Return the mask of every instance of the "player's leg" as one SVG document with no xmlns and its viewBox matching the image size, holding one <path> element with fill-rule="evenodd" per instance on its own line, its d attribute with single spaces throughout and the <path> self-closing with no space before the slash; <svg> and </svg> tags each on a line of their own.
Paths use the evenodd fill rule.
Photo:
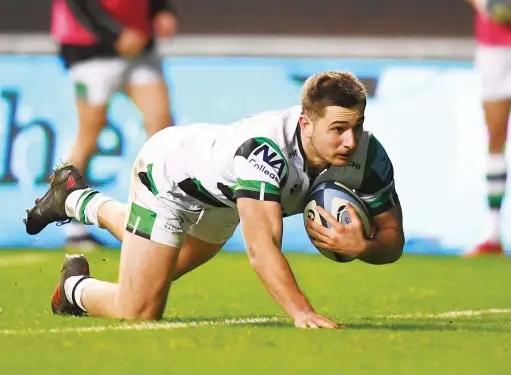
<svg viewBox="0 0 511 375">
<path fill-rule="evenodd" d="M 485 116 L 485 120 L 488 131 L 489 142 L 488 147 L 488 156 L 486 169 L 486 173 L 488 200 L 488 204 L 490 209 L 492 226 L 490 236 L 490 240 L 500 244 L 500 223 L 501 209 L 505 193 L 507 177 L 507 164 L 505 156 L 505 147 L 507 135 L 508 122 L 511 105 L 511 99 L 502 99 L 504 100 L 486 101 L 483 103 Z M 497 252 L 502 252 L 500 247 Z"/>
<path fill-rule="evenodd" d="M 177 209 L 171 210 L 171 215 L 166 215 L 158 207 L 160 203 L 150 204 L 157 209 L 153 211 L 132 202 L 123 238 L 119 284 L 101 282 L 87 277 L 84 273 L 71 277 L 63 274 L 61 282 L 64 286 L 65 301 L 57 301 L 57 306 L 65 306 L 64 314 L 71 310 L 67 302 L 73 302 L 82 310 L 99 317 L 120 317 L 130 319 L 159 319 L 162 315 L 171 281 L 180 277 L 208 261 L 219 251 L 225 242 L 232 234 L 238 222 L 238 215 L 235 209 L 215 209 L 199 211 L 181 211 L 184 201 L 178 201 Z M 86 207 L 75 210 L 85 212 L 85 217 L 94 211 Z M 71 198 L 66 205 L 76 206 Z M 94 197 L 87 203 L 94 205 Z M 72 194 L 85 194 L 79 190 Z M 107 208 L 109 202 L 105 202 L 103 208 Z M 89 222 L 95 218 L 87 218 Z M 134 200 L 139 200 L 138 194 Z M 185 237 L 184 232 L 190 232 Z"/>
<path fill-rule="evenodd" d="M 511 73 L 508 68 L 511 61 L 511 50 L 498 48 L 480 47 L 477 56 L 477 64 L 481 73 L 484 117 L 488 136 L 488 151 L 486 165 L 487 199 L 490 215 L 490 232 L 488 238 L 466 255 L 502 254 L 503 250 L 501 242 L 501 209 L 505 194 L 507 175 L 507 165 L 505 157 L 505 147 L 507 135 L 508 122 L 511 106 Z"/>
<path fill-rule="evenodd" d="M 66 314 L 73 310 L 77 316 L 84 311 L 93 316 L 102 317 L 152 320 L 161 318 L 164 310 L 171 282 L 205 263 L 217 254 L 224 244 L 211 244 L 188 235 L 180 253 L 178 248 L 159 244 L 125 230 L 121 256 L 120 273 L 118 283 L 109 283 L 90 278 L 80 265 L 86 262 L 85 258 L 77 256 L 66 259 L 68 267 L 77 270 L 76 275 L 70 277 L 66 274 L 62 275 L 64 286 Z M 62 306 L 62 302 L 58 301 L 59 295 L 55 295 L 53 305 Z M 71 308 L 71 300 L 75 304 Z"/>
<path fill-rule="evenodd" d="M 76 103 L 78 123 L 78 130 L 75 140 L 72 145 L 67 161 L 75 166 L 84 175 L 91 158 L 96 150 L 98 138 L 106 123 L 107 103 L 119 84 L 122 65 L 118 59 L 91 59 L 73 65 L 70 69 L 70 75 L 75 83 Z M 65 228 L 68 239 L 68 245 L 83 247 L 89 247 L 94 245 L 94 240 L 88 233 L 87 229 L 83 224 L 74 221 Z"/>
<path fill-rule="evenodd" d="M 222 247 L 225 241 L 221 243 L 212 243 L 202 240 L 188 234 L 179 254 L 176 271 L 174 279 L 178 278 L 208 261 L 216 255 Z M 118 240 L 122 242 L 125 231 L 125 215 L 126 205 L 122 203 L 112 200 L 108 200 L 101 204 L 98 210 L 97 219 L 99 226 L 107 230 L 115 236 Z M 93 217 L 90 221 L 95 221 Z"/>
<path fill-rule="evenodd" d="M 52 308 L 56 314 L 65 314 L 80 315 L 86 312 L 97 317 L 136 319 L 160 319 L 163 312 L 171 280 L 174 279 L 179 251 L 183 244 L 188 230 L 199 218 L 200 210 L 189 211 L 185 206 L 176 203 L 169 197 L 165 200 L 160 200 L 143 182 L 140 176 L 147 170 L 144 158 L 145 152 L 151 148 L 145 147 L 141 152 L 134 168 L 130 190 L 130 199 L 125 216 L 121 261 L 118 283 L 108 283 L 91 278 L 85 258 L 77 256 L 66 259 L 59 284 L 52 299 Z M 84 223 L 100 224 L 98 217 L 99 211 L 114 208 L 111 212 L 115 212 L 118 207 L 100 193 L 91 189 L 80 189 L 70 193 L 65 202 L 66 214 Z"/>
<path fill-rule="evenodd" d="M 210 260 L 218 253 L 225 243 L 222 239 L 213 243 L 208 242 L 188 234 L 179 254 L 174 279 L 178 278 Z M 107 230 L 122 242 L 125 234 L 126 223 L 125 218 L 126 204 L 121 203 L 113 200 L 107 200 L 101 203 L 97 211 L 97 218 L 93 218 L 95 208 L 91 208 L 96 204 L 94 201 L 89 202 L 90 207 L 83 209 L 92 216 L 88 219 L 91 223 L 95 222 L 101 227 Z"/>
<path fill-rule="evenodd" d="M 65 290 L 67 301 L 75 301 L 79 308 L 85 311 L 90 315 L 99 317 L 152 320 L 161 318 L 164 310 L 171 282 L 174 277 L 179 252 L 179 248 L 158 243 L 126 231 L 123 237 L 119 277 L 117 283 L 110 283 L 80 276 L 70 277 L 65 282 Z"/>
<path fill-rule="evenodd" d="M 221 249 L 225 243 L 232 235 L 238 224 L 238 214 L 237 210 L 229 208 L 221 208 L 217 209 L 205 209 L 197 223 L 192 225 L 182 247 L 178 258 L 176 272 L 173 279 L 178 278 L 205 263 L 214 257 Z M 99 195 L 87 203 L 89 207 L 85 207 L 81 210 L 90 216 L 87 221 L 93 223 L 97 223 L 101 227 L 106 229 L 122 242 L 123 236 L 126 232 L 125 209 L 126 205 L 116 201 L 103 198 Z M 75 205 L 70 198 L 71 206 Z M 97 208 L 93 207 L 98 204 L 101 205 Z"/>
<path fill-rule="evenodd" d="M 162 129 L 172 125 L 169 95 L 169 91 L 164 78 L 160 60 L 156 56 L 148 55 L 136 59 L 131 65 L 127 74 L 125 91 L 142 113 L 147 134 L 151 136 Z"/>
<path fill-rule="evenodd" d="M 239 216 L 237 210 L 233 208 L 211 208 L 204 209 L 197 223 L 191 226 L 179 256 L 175 277 L 178 278 L 198 267 L 213 258 L 221 249 L 234 232 L 239 222 Z"/>
<path fill-rule="evenodd" d="M 107 230 L 115 237 L 121 242 L 123 241 L 123 236 L 125 232 L 125 220 L 126 204 L 113 200 L 109 200 L 100 205 L 97 212 L 97 220 L 98 226 Z"/>
</svg>

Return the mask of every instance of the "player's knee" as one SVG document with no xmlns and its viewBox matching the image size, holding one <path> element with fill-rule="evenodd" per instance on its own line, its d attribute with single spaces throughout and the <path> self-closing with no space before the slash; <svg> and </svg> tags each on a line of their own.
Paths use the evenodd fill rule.
<svg viewBox="0 0 511 375">
<path fill-rule="evenodd" d="M 145 304 L 143 305 L 137 306 L 127 309 L 121 309 L 117 314 L 120 319 L 133 320 L 159 320 L 163 317 L 163 313 L 159 306 L 154 306 L 150 304 Z"/>
<path fill-rule="evenodd" d="M 163 315 L 159 308 L 153 308 L 147 307 L 149 308 L 144 308 L 137 311 L 135 320 L 161 320 Z"/>
<path fill-rule="evenodd" d="M 119 298 L 117 305 L 117 316 L 122 319 L 131 320 L 157 320 L 161 319 L 163 315 L 164 305 L 158 299 L 142 298 L 137 298 L 130 295 L 129 299 L 124 300 Z"/>
</svg>

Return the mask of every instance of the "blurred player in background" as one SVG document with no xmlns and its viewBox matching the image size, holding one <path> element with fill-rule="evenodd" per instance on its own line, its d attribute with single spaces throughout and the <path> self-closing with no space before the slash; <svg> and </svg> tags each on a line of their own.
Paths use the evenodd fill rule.
<svg viewBox="0 0 511 375">
<path fill-rule="evenodd" d="M 176 32 L 177 26 L 176 12 L 170 0 L 54 0 L 52 11 L 52 21 L 51 32 L 53 37 L 59 44 L 61 58 L 75 85 L 76 103 L 79 127 L 77 135 L 68 158 L 82 173 L 86 172 L 90 159 L 96 150 L 98 138 L 106 123 L 106 114 L 109 100 L 120 89 L 129 96 L 142 113 L 146 131 L 149 136 L 166 127 L 171 125 L 171 118 L 168 89 L 163 76 L 160 58 L 155 54 L 155 37 L 170 37 Z M 98 241 L 91 236 L 83 224 L 75 222 L 68 226 L 68 246 L 89 247 L 96 245 Z"/>
<path fill-rule="evenodd" d="M 511 0 L 467 0 L 475 8 L 475 33 L 477 45 L 476 58 L 476 66 L 482 77 L 482 96 L 484 113 L 489 139 L 486 169 L 487 191 L 488 204 L 490 209 L 490 219 L 491 231 L 487 240 L 477 246 L 465 255 L 504 254 L 501 238 L 501 209 L 505 194 L 507 175 L 507 165 L 505 157 L 505 148 L 509 115 L 511 107 Z"/>
</svg>

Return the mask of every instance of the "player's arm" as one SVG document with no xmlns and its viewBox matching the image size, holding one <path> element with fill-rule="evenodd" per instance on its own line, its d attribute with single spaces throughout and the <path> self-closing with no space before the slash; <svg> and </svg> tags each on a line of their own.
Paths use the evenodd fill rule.
<svg viewBox="0 0 511 375">
<path fill-rule="evenodd" d="M 402 254 L 405 241 L 402 219 L 402 211 L 399 203 L 390 208 L 386 211 L 372 218 L 373 225 L 376 227 L 375 235 L 370 239 L 365 241 L 365 246 L 357 258 L 365 262 L 372 264 L 383 264 L 392 263 L 398 260 Z"/>
<path fill-rule="evenodd" d="M 401 257 L 405 241 L 403 229 L 403 219 L 401 207 L 395 185 L 393 164 L 382 145 L 375 137 L 371 136 L 368 152 L 368 162 L 365 169 L 363 182 L 361 187 L 360 196 L 365 202 L 371 215 L 373 228 L 375 232 L 371 239 L 365 242 L 364 250 L 358 255 L 359 259 L 371 264 L 383 264 L 395 262 Z"/>
<path fill-rule="evenodd" d="M 383 146 L 375 137 L 371 135 L 363 180 L 359 193 L 369 210 L 375 232 L 371 238 L 364 242 L 364 248 L 357 258 L 371 264 L 383 264 L 395 262 L 401 257 L 405 240 L 404 237 L 402 212 L 395 185 L 393 165 Z"/>
<path fill-rule="evenodd" d="M 317 209 L 321 216 L 331 225 L 329 229 L 311 220 L 307 220 L 307 231 L 315 246 L 337 252 L 347 256 L 354 257 L 367 263 L 378 265 L 392 263 L 398 260 L 402 255 L 404 243 L 401 208 L 399 204 L 395 204 L 387 209 L 387 210 L 372 218 L 372 232 L 374 232 L 370 239 L 366 239 L 364 235 L 363 225 L 357 213 L 353 207 L 349 205 L 347 207 L 349 215 L 352 220 L 350 224 L 341 224 L 328 212 L 319 206 Z"/>
<path fill-rule="evenodd" d="M 256 200 L 251 198 L 238 198 L 237 203 L 242 228 L 250 263 L 266 288 L 279 305 L 292 317 L 302 312 L 312 312 L 313 308 L 299 288 L 289 265 L 281 251 L 282 231 L 282 223 L 281 208 L 278 202 Z"/>
<path fill-rule="evenodd" d="M 246 141 L 238 149 L 233 160 L 236 182 L 233 195 L 239 212 L 242 230 L 248 255 L 252 266 L 265 287 L 276 301 L 294 320 L 296 326 L 301 328 L 314 327 L 338 328 L 336 324 L 314 312 L 313 308 L 299 288 L 289 264 L 281 251 L 282 235 L 282 215 L 280 201 L 280 189 L 281 181 L 287 179 L 288 168 L 286 159 L 275 143 L 267 138 L 254 138 Z"/>
<path fill-rule="evenodd" d="M 289 264 L 281 251 L 282 231 L 282 223 L 281 208 L 279 202 L 259 200 L 252 198 L 237 198 L 237 204 L 243 233 L 250 262 L 263 284 L 274 299 L 294 320 L 296 326 L 300 328 L 339 328 L 337 324 L 315 312 L 305 295 L 300 290 Z"/>
<path fill-rule="evenodd" d="M 325 210 L 318 208 L 318 212 L 326 219 L 332 228 L 326 228 L 310 220 L 306 223 L 309 236 L 316 239 L 315 245 L 335 251 L 348 256 L 354 257 L 371 264 L 384 264 L 396 262 L 402 255 L 404 243 L 404 237 L 402 221 L 402 212 L 395 186 L 393 165 L 383 147 L 374 136 L 371 136 L 362 184 L 357 192 L 360 197 L 365 203 L 372 219 L 372 235 L 370 239 L 366 239 L 363 230 L 363 226 L 361 221 L 353 207 L 348 207 L 350 217 L 353 221 L 349 224 L 341 224 Z"/>
</svg>

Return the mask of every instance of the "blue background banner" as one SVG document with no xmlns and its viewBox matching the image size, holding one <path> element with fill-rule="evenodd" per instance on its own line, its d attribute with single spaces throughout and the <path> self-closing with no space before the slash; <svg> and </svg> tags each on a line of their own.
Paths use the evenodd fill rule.
<svg viewBox="0 0 511 375">
<path fill-rule="evenodd" d="M 167 58 L 164 62 L 165 75 L 170 87 L 173 113 L 178 125 L 200 122 L 227 123 L 249 114 L 299 104 L 302 81 L 315 72 L 329 70 L 348 70 L 360 77 L 367 86 L 370 96 L 367 113 L 367 127 L 382 141 L 394 163 L 397 187 L 403 205 L 408 252 L 458 253 L 483 237 L 485 229 L 482 218 L 485 214 L 483 171 L 485 137 L 478 97 L 478 79 L 470 63 L 447 61 L 253 58 Z M 67 155 L 77 129 L 73 87 L 58 59 L 53 56 L 5 56 L 0 56 L 0 207 L 3 216 L 0 231 L 0 247 L 37 247 L 50 248 L 62 246 L 65 240 L 62 229 L 53 225 L 37 236 L 26 236 L 22 220 L 25 208 L 31 207 L 34 199 L 44 193 L 51 168 Z M 91 163 L 90 177 L 104 193 L 122 201 L 126 200 L 131 166 L 145 138 L 141 115 L 125 96 L 117 94 L 112 101 L 108 116 L 109 125 L 101 136 L 98 153 Z M 292 251 L 315 251 L 304 232 L 302 216 L 285 218 L 284 249 Z M 229 250 L 243 250 L 243 241 L 239 229 L 226 246 Z M 118 246 L 118 242 L 104 230 L 90 229 L 110 246 Z M 466 209 L 468 218 L 478 216 L 480 221 L 458 221 Z M 483 150 L 475 152 L 469 145 L 474 140 Z"/>
</svg>

